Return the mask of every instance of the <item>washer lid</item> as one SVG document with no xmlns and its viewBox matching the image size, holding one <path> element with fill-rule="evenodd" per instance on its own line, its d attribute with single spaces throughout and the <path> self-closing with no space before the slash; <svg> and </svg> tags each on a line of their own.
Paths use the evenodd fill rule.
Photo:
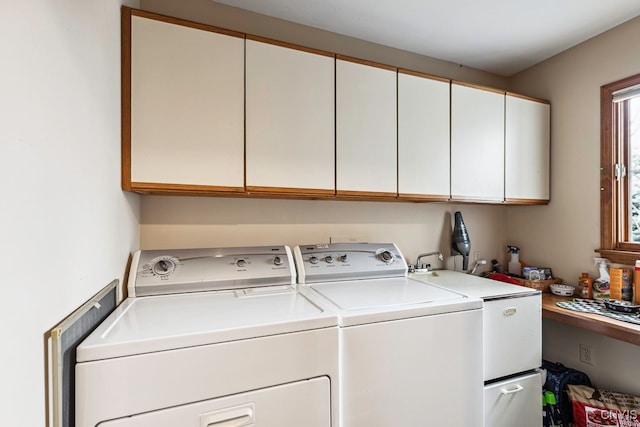
<svg viewBox="0 0 640 427">
<path fill-rule="evenodd" d="M 189 347 L 336 326 L 337 316 L 324 310 L 296 291 L 290 286 L 256 288 L 228 291 L 167 295 L 127 299 L 94 331 L 77 347 L 77 361 L 81 362 Z"/>
<path fill-rule="evenodd" d="M 327 300 L 333 305 L 340 315 L 340 325 L 345 326 L 437 314 L 481 308 L 482 304 L 481 299 L 473 298 L 436 286 L 407 278 L 400 277 L 339 282 L 331 282 L 312 284 L 307 287 Z"/>
</svg>

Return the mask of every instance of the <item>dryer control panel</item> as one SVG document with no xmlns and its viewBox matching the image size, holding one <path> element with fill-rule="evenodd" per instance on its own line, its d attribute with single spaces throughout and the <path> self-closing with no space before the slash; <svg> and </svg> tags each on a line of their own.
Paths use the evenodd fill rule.
<svg viewBox="0 0 640 427">
<path fill-rule="evenodd" d="M 298 283 L 312 283 L 333 281 L 352 280 L 407 276 L 407 265 L 405 259 L 396 245 L 391 243 L 335 243 L 333 244 L 315 244 L 299 245 L 294 248 L 294 254 L 298 276 Z"/>
<path fill-rule="evenodd" d="M 220 290 L 283 285 L 295 285 L 296 281 L 295 266 L 290 248 L 286 246 L 267 246 L 261 247 L 213 248 L 164 250 L 142 250 L 135 253 L 133 258 L 128 286 L 129 296 L 142 296 Z"/>
</svg>

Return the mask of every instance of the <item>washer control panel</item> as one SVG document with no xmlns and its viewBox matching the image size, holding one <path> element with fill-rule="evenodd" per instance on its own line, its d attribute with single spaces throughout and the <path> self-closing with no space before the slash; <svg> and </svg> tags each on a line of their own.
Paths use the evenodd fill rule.
<svg viewBox="0 0 640 427">
<path fill-rule="evenodd" d="M 268 286 L 295 285 L 296 281 L 295 266 L 290 248 L 286 246 L 267 246 L 261 247 L 215 248 L 162 250 L 142 250 L 134 253 L 129 279 L 128 289 L 131 296 L 142 296 L 233 289 Z"/>
<path fill-rule="evenodd" d="M 400 251 L 394 243 L 336 243 L 334 244 L 317 244 L 299 245 L 294 248 L 294 255 L 298 277 L 298 283 L 313 283 L 331 281 L 351 280 L 407 276 L 407 264 Z"/>
</svg>

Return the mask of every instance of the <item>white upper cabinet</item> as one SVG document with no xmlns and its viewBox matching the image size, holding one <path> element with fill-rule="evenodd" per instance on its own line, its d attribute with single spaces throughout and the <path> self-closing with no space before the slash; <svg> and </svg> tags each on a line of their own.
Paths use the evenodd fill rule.
<svg viewBox="0 0 640 427">
<path fill-rule="evenodd" d="M 520 203 L 525 204 L 539 202 L 547 202 L 549 198 L 549 168 L 550 146 L 550 105 L 545 102 L 507 94 L 506 99 L 506 113 L 505 168 L 505 198 L 508 203 Z"/>
<path fill-rule="evenodd" d="M 397 195 L 397 115 L 396 88 L 397 74 L 395 69 L 379 67 L 337 58 L 336 65 L 336 185 L 338 194 L 388 197 Z"/>
<path fill-rule="evenodd" d="M 242 35 L 229 35 L 138 16 L 131 16 L 131 98 L 130 171 L 131 189 L 159 188 L 176 184 L 198 191 L 197 186 L 206 186 L 213 191 L 244 191 L 244 41 Z"/>
<path fill-rule="evenodd" d="M 452 83 L 451 102 L 451 196 L 453 200 L 485 202 L 502 202 L 504 198 L 504 139 L 505 97 L 504 92 Z"/>
<path fill-rule="evenodd" d="M 247 191 L 258 191 L 308 194 L 323 193 L 333 194 L 335 189 L 335 61 L 332 54 L 320 54 L 248 39 L 246 43 L 246 179 Z"/>
<path fill-rule="evenodd" d="M 450 193 L 450 80 L 431 78 L 414 73 L 402 71 L 398 72 L 398 190 L 400 198 L 412 198 L 430 200 L 448 200 Z"/>
<path fill-rule="evenodd" d="M 519 204 L 541 204 L 549 202 L 550 104 L 541 100 L 365 61 L 138 10 L 123 7 L 122 22 L 122 189 L 155 194 L 175 193 L 224 195 L 231 193 L 334 199 L 400 199 L 418 201 L 448 201 Z"/>
</svg>

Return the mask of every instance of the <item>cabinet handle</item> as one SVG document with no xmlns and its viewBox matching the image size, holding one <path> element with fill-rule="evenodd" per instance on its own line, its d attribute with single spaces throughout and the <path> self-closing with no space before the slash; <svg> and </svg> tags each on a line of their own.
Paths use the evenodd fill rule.
<svg viewBox="0 0 640 427">
<path fill-rule="evenodd" d="M 500 390 L 503 395 L 507 395 L 511 394 L 516 393 L 523 390 L 525 388 L 520 385 L 515 385 L 517 386 L 512 389 L 508 390 L 504 388 Z"/>
<path fill-rule="evenodd" d="M 254 422 L 254 404 L 249 404 L 238 407 L 229 408 L 200 415 L 200 427 L 239 427 L 251 424 Z"/>
</svg>

